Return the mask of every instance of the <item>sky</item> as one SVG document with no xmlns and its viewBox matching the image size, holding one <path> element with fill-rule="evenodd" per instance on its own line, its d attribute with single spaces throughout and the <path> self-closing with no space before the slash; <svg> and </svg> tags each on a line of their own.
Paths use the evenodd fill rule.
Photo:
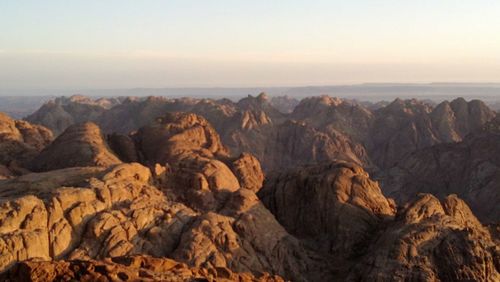
<svg viewBox="0 0 500 282">
<path fill-rule="evenodd" d="M 500 82 L 500 0 L 354 0 L 346 1 L 324 0 L 163 0 L 71 0 L 1 0 L 0 5 L 0 89 L 40 89 L 170 87 L 236 87 L 330 85 L 374 82 Z"/>
</svg>

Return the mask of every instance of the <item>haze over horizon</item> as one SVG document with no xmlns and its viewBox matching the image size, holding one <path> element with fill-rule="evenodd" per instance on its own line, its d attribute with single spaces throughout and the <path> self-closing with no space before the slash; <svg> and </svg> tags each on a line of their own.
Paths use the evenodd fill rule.
<svg viewBox="0 0 500 282">
<path fill-rule="evenodd" d="M 210 87 L 257 87 L 355 84 L 373 82 L 500 82 L 500 17 L 500 2 L 487 0 L 475 1 L 385 1 L 288 1 L 285 7 L 281 1 L 140 1 L 104 1 L 1 1 L 0 6 L 0 89 L 92 89 L 115 88 Z"/>
</svg>

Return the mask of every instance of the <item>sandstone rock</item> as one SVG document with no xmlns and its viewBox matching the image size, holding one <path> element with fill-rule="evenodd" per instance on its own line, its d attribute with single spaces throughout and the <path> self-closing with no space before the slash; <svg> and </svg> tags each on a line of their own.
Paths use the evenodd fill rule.
<svg viewBox="0 0 500 282">
<path fill-rule="evenodd" d="M 137 146 L 140 151 L 146 160 L 152 164 L 157 163 L 163 164 L 169 162 L 174 162 L 192 154 L 198 155 L 211 158 L 218 156 L 228 156 L 227 150 L 222 144 L 219 136 L 213 127 L 209 124 L 207 120 L 199 116 L 193 114 L 177 113 L 173 113 L 157 119 L 153 125 L 143 127 L 136 133 Z"/>
<path fill-rule="evenodd" d="M 130 136 L 116 133 L 113 133 L 106 138 L 110 147 L 123 162 L 139 162 L 141 157 L 140 156 L 133 139 Z"/>
<path fill-rule="evenodd" d="M 100 99 L 95 101 L 87 97 L 76 95 L 68 98 L 64 97 L 57 98 L 45 104 L 36 112 L 26 118 L 30 122 L 43 125 L 51 129 L 56 136 L 62 133 L 70 126 L 76 123 L 83 123 L 89 121 L 95 121 L 107 109 L 118 103 L 117 99 L 112 98 L 108 99 Z"/>
<path fill-rule="evenodd" d="M 0 180 L 5 179 L 6 179 L 10 178 L 14 176 L 12 172 L 5 166 L 4 165 L 0 165 Z"/>
<path fill-rule="evenodd" d="M 421 194 L 418 199 L 408 205 L 398 213 L 397 220 L 386 229 L 376 236 L 367 253 L 361 261 L 354 269 L 347 280 L 352 281 L 496 281 L 500 278 L 498 266 L 498 244 L 494 242 L 487 230 L 483 228 L 472 214 L 465 203 L 455 196 L 447 197 L 442 203 L 436 198 L 427 194 Z"/>
<path fill-rule="evenodd" d="M 221 161 L 198 156 L 193 156 L 169 165 L 169 170 L 166 174 L 166 179 L 163 187 L 170 190 L 177 196 L 179 200 L 191 207 L 198 210 L 213 210 L 220 206 L 220 201 L 216 198 L 223 197 L 229 192 L 235 191 L 240 188 L 240 184 L 237 178 L 228 167 Z"/>
<path fill-rule="evenodd" d="M 401 203 L 409 201 L 418 193 L 431 193 L 441 199 L 450 194 L 456 194 L 467 202 L 478 217 L 486 223 L 496 223 L 500 217 L 500 208 L 498 204 L 500 200 L 500 132 L 495 131 L 493 122 L 486 126 L 487 128 L 482 132 L 470 135 L 463 142 L 452 144 L 442 144 L 417 151 L 401 161 L 382 176 L 384 192 Z"/>
<path fill-rule="evenodd" d="M 249 189 L 256 192 L 262 187 L 264 180 L 264 175 L 261 168 L 260 162 L 252 155 L 247 153 L 243 153 L 237 159 L 232 162 L 232 170 L 239 181 L 241 185 L 241 187 Z"/>
<path fill-rule="evenodd" d="M 411 152 L 445 142 L 455 142 L 462 141 L 468 134 L 478 132 L 486 123 L 494 118 L 496 114 L 483 103 L 477 100 L 467 102 L 461 97 L 450 102 L 445 101 L 434 108 L 427 104 L 414 99 L 405 101 L 397 99 L 387 106 L 375 111 L 375 118 L 369 133 L 369 138 L 364 142 L 373 160 L 381 167 L 386 168 L 391 167 L 398 161 L 408 156 Z"/>
<path fill-rule="evenodd" d="M 182 204 L 170 203 L 162 192 L 150 184 L 151 176 L 150 170 L 138 164 L 125 164 L 106 170 L 102 168 L 74 168 L 38 174 L 30 174 L 0 184 L 0 196 L 2 200 L 0 211 L 2 223 L 0 231 L 0 271 L 6 269 L 15 262 L 33 258 L 54 259 L 72 258 L 79 259 L 99 258 L 140 253 L 158 256 L 164 256 L 173 249 L 185 225 L 196 214 Z"/>
<path fill-rule="evenodd" d="M 120 161 L 110 150 L 98 126 L 93 123 L 88 122 L 81 124 L 76 124 L 70 127 L 66 130 L 38 155 L 30 164 L 31 168 L 35 171 L 44 171 L 72 167 L 95 166 L 101 166 L 105 167 L 120 163 Z"/>
<path fill-rule="evenodd" d="M 373 121 L 373 113 L 369 110 L 360 104 L 355 102 L 323 95 L 318 97 L 309 97 L 302 99 L 292 113 L 292 117 L 297 120 L 304 121 L 318 129 L 332 128 L 352 138 L 358 142 L 364 142 L 369 138 L 368 134 Z"/>
<path fill-rule="evenodd" d="M 221 281 L 264 282 L 284 281 L 282 278 L 265 273 L 256 277 L 248 273 L 234 273 L 226 268 L 219 268 L 215 270 L 210 270 L 202 268 L 191 268 L 184 264 L 170 259 L 162 258 L 155 258 L 147 256 L 133 256 L 129 257 L 118 257 L 101 261 L 91 260 L 77 260 L 52 262 L 46 261 L 32 261 L 20 263 L 6 273 L 0 276 L 3 281 L 48 281 L 86 281 L 90 282 L 97 281 L 196 281 Z"/>
<path fill-rule="evenodd" d="M 44 127 L 31 124 L 25 121 L 15 120 L 0 112 L 0 164 L 7 165 L 14 161 L 19 163 L 22 167 L 34 157 L 46 146 L 52 141 L 52 135 L 51 131 Z"/>
<path fill-rule="evenodd" d="M 364 170 L 358 166 L 343 162 L 312 166 L 275 174 L 269 177 L 259 195 L 263 202 L 290 234 L 302 239 L 307 239 L 316 245 L 316 249 L 322 252 L 332 253 L 344 258 L 354 255 L 356 251 L 355 248 L 366 240 L 383 221 L 389 220 L 394 216 L 395 210 L 394 204 L 383 196 L 377 183 L 372 181 Z"/>
<path fill-rule="evenodd" d="M 218 213 L 209 212 L 198 218 L 192 225 L 190 230 L 183 234 L 177 250 L 173 253 L 173 257 L 194 266 L 202 266 L 211 268 L 228 267 L 234 271 L 258 273 L 267 272 L 278 274 L 294 281 L 316 281 L 320 279 L 331 279 L 331 273 L 327 267 L 328 263 L 325 258 L 315 254 L 302 245 L 296 238 L 290 236 L 258 199 L 254 193 L 246 189 L 241 189 L 233 193 L 224 208 Z"/>
</svg>

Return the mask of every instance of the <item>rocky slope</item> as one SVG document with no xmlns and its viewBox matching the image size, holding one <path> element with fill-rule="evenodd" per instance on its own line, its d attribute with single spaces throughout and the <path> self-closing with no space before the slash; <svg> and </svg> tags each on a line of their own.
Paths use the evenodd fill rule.
<svg viewBox="0 0 500 282">
<path fill-rule="evenodd" d="M 262 201 L 289 233 L 304 241 L 317 252 L 329 257 L 339 282 L 351 266 L 349 261 L 363 251 L 363 246 L 366 240 L 371 237 L 381 224 L 392 219 L 395 213 L 395 206 L 393 202 L 383 196 L 376 182 L 370 180 L 368 174 L 359 166 L 344 162 L 338 162 L 325 165 L 307 167 L 275 174 L 267 179 L 264 187 L 258 194 Z"/>
<path fill-rule="evenodd" d="M 35 171 L 46 171 L 71 167 L 99 166 L 106 167 L 111 165 L 120 163 L 120 161 L 109 149 L 99 127 L 90 121 L 82 124 L 76 124 L 69 127 L 37 156 L 30 162 L 30 168 Z"/>
<path fill-rule="evenodd" d="M 215 270 L 219 267 L 226 267 L 239 272 L 251 272 L 256 274 L 266 272 L 279 273 L 301 281 L 314 265 L 306 266 L 308 259 L 304 250 L 296 239 L 286 233 L 250 190 L 236 190 L 220 203 L 222 210 L 198 212 L 176 200 L 178 191 L 169 187 L 153 186 L 154 180 L 149 170 L 138 164 L 124 164 L 107 169 L 95 167 L 66 169 L 37 174 L 30 174 L 0 184 L 0 196 L 3 200 L 0 209 L 2 224 L 0 231 L 0 269 L 5 270 L 16 262 L 31 259 L 62 259 L 83 260 L 130 255 L 151 255 L 157 257 L 171 257 L 195 267 L 203 266 Z M 263 239 L 271 233 L 273 240 Z M 289 254 L 279 256 L 276 252 Z M 197 187 L 185 187 L 193 190 Z"/>
<path fill-rule="evenodd" d="M 44 104 L 39 110 L 26 118 L 27 121 L 45 126 L 51 129 L 56 136 L 60 134 L 71 125 L 77 123 L 81 123 L 89 121 L 94 121 L 108 109 L 117 104 L 119 104 L 119 100 L 115 98 L 93 100 L 84 96 L 76 95 L 68 98 L 61 97 Z"/>
<path fill-rule="evenodd" d="M 498 204 L 500 200 L 500 129 L 500 123 L 498 119 L 486 124 L 483 131 L 470 135 L 461 142 L 457 143 L 438 145 L 415 152 L 390 169 L 382 178 L 384 183 L 383 187 L 386 194 L 395 198 L 400 202 L 406 202 L 420 192 L 431 193 L 439 198 L 443 198 L 450 194 L 457 194 L 467 202 L 475 212 L 479 218 L 487 222 L 497 222 L 500 217 L 500 208 Z"/>
<path fill-rule="evenodd" d="M 383 168 L 392 167 L 395 163 L 414 151 L 442 143 L 461 141 L 466 135 L 479 131 L 485 123 L 493 119 L 497 115 L 482 102 L 475 100 L 467 102 L 461 97 L 451 102 L 445 101 L 434 108 L 427 104 L 413 99 L 404 101 L 399 99 L 384 107 L 374 112 L 375 118 L 369 132 L 369 139 L 364 142 L 370 155 L 376 164 Z"/>
<path fill-rule="evenodd" d="M 33 125 L 25 121 L 15 120 L 0 112 L 0 177 L 15 174 L 21 170 L 20 168 L 26 165 L 32 159 L 46 146 L 52 141 L 53 137 L 51 131 L 43 126 Z"/>
<path fill-rule="evenodd" d="M 430 194 L 420 194 L 418 198 L 395 211 L 395 204 L 383 196 L 377 183 L 370 180 L 365 172 L 360 168 L 344 162 L 329 165 L 317 166 L 279 174 L 269 179 L 259 194 L 264 203 L 288 231 L 302 240 L 315 251 L 330 257 L 332 264 L 333 277 L 339 281 L 495 281 L 500 278 L 499 273 L 500 251 L 497 238 L 493 238 L 488 230 L 478 221 L 464 202 L 454 195 L 446 197 L 442 202 Z"/>
<path fill-rule="evenodd" d="M 4 274 L 0 275 L 0 279 L 7 282 L 12 281 L 22 282 L 35 281 L 82 281 L 86 282 L 101 281 L 114 281 L 118 282 L 127 281 L 173 281 L 184 282 L 207 281 L 217 281 L 228 282 L 232 281 L 253 282 L 272 282 L 285 281 L 277 276 L 271 276 L 266 273 L 256 276 L 249 273 L 234 273 L 227 268 L 221 267 L 214 269 L 197 268 L 189 267 L 185 264 L 177 262 L 173 260 L 164 258 L 155 258 L 148 256 L 132 256 L 130 257 L 117 257 L 98 261 L 94 260 L 86 260 L 56 261 L 52 262 L 42 261 L 31 261 L 21 263 Z"/>
<path fill-rule="evenodd" d="M 465 203 L 454 195 L 448 196 L 441 202 L 433 196 L 428 194 L 421 194 L 415 201 L 408 204 L 399 211 L 394 222 L 379 231 L 377 235 L 373 237 L 369 248 L 350 274 L 347 280 L 354 281 L 496 281 L 500 280 L 499 267 L 500 253 L 498 242 L 491 238 L 490 233 L 479 223 Z"/>
</svg>

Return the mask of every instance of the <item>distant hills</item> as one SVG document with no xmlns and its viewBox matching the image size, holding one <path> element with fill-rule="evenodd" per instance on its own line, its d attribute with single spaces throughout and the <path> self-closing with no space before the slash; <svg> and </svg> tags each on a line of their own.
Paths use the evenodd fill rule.
<svg viewBox="0 0 500 282">
<path fill-rule="evenodd" d="M 249 95 L 255 95 L 265 91 L 270 97 L 283 96 L 299 99 L 310 96 L 328 95 L 342 98 L 355 99 L 359 101 L 379 102 L 384 100 L 391 101 L 397 98 L 416 98 L 420 100 L 427 100 L 437 103 L 457 97 L 463 97 L 468 100 L 473 99 L 479 99 L 483 101 L 494 110 L 500 110 L 500 83 L 429 83 L 425 84 L 407 83 L 366 83 L 364 84 L 320 86 L 282 87 L 227 87 L 175 88 L 142 88 L 120 89 L 80 89 L 58 90 L 42 89 L 24 90 L 0 89 L 0 111 L 6 113 L 15 118 L 21 118 L 32 113 L 44 103 L 59 96 L 70 96 L 78 94 L 94 97 L 104 97 L 135 96 L 139 97 L 152 96 L 162 96 L 174 98 L 186 97 L 201 98 L 212 98 L 217 99 L 226 98 L 236 101 Z"/>
</svg>

